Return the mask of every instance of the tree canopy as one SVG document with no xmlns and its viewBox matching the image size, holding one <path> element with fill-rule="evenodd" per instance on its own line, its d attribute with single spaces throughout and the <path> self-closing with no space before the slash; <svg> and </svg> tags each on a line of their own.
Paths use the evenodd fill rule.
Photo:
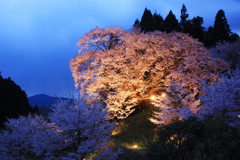
<svg viewBox="0 0 240 160">
<path fill-rule="evenodd" d="M 151 11 L 146 8 L 145 8 L 144 12 L 142 16 L 140 24 L 141 28 L 142 31 L 147 32 L 153 31 L 153 22 L 154 24 L 153 20 L 153 16 L 151 12 Z"/>
<path fill-rule="evenodd" d="M 22 90 L 20 86 L 19 86 L 10 78 L 4 79 L 0 74 L 0 126 L 2 127 L 4 122 L 8 119 L 6 118 L 16 118 L 20 115 L 26 115 L 32 111 L 32 108 L 31 108 L 26 95 L 25 91 Z"/>
<path fill-rule="evenodd" d="M 225 13 L 222 9 L 218 11 L 215 18 L 213 29 L 214 29 L 214 33 L 215 41 L 219 41 L 220 42 L 225 41 L 229 41 L 231 32 L 230 27 L 228 23 L 227 19 L 225 15 Z"/>
<path fill-rule="evenodd" d="M 169 12 L 163 23 L 163 30 L 167 32 L 168 33 L 172 32 L 173 31 L 180 31 L 180 27 L 178 21 L 172 11 L 169 11 Z"/>
<path fill-rule="evenodd" d="M 70 61 L 70 66 L 75 82 L 76 87 L 81 87 L 81 94 L 87 94 L 91 98 L 101 99 L 109 109 L 109 118 L 124 118 L 131 114 L 138 103 L 149 98 L 153 95 L 159 95 L 171 85 L 171 82 L 177 83 L 181 83 L 182 87 L 187 89 L 185 94 L 192 92 L 198 92 L 201 85 L 200 81 L 203 79 L 210 81 L 216 80 L 219 71 L 226 69 L 225 63 L 213 58 L 207 50 L 201 43 L 185 34 L 176 32 L 167 33 L 157 31 L 144 34 L 134 30 L 128 32 L 119 27 L 102 29 L 96 28 L 85 34 L 77 43 L 80 47 L 79 51 L 75 58 Z"/>
<path fill-rule="evenodd" d="M 179 31 L 185 33 L 187 33 L 194 38 L 198 39 L 199 41 L 204 43 L 204 46 L 210 48 L 216 46 L 217 43 L 228 42 L 235 42 L 239 36 L 238 34 L 231 32 L 231 30 L 226 18 L 225 13 L 222 9 L 218 11 L 215 17 L 215 19 L 213 27 L 209 25 L 208 29 L 202 26 L 204 21 L 203 17 L 197 16 L 192 18 L 194 19 L 188 19 L 189 15 L 187 12 L 187 7 L 183 3 L 181 10 L 180 20 L 179 24 L 177 19 L 171 10 L 169 12 L 167 16 L 166 16 L 164 20 L 161 15 L 156 13 L 156 11 L 153 16 L 151 12 L 149 9 L 145 8 L 144 12 L 142 16 L 141 21 L 136 21 L 135 20 L 134 27 L 139 27 L 143 33 L 152 32 L 157 30 L 162 31 L 164 31 L 168 33 L 174 31 Z"/>
<path fill-rule="evenodd" d="M 189 15 L 187 13 L 187 9 L 185 5 L 183 3 L 181 11 L 181 17 L 180 15 L 181 19 L 181 23 L 182 23 L 186 22 L 186 18 L 187 19 Z"/>
<path fill-rule="evenodd" d="M 158 137 L 155 142 L 150 145 L 147 150 L 147 159 L 156 160 L 162 159 L 160 160 L 194 160 L 212 159 L 223 160 L 238 160 L 240 155 L 239 151 L 240 147 L 240 140 L 239 128 L 230 126 L 229 124 L 225 123 L 225 121 L 222 117 L 206 116 L 204 120 L 201 120 L 195 117 L 190 117 L 181 121 L 174 121 L 168 125 L 159 126 L 158 131 Z"/>
</svg>

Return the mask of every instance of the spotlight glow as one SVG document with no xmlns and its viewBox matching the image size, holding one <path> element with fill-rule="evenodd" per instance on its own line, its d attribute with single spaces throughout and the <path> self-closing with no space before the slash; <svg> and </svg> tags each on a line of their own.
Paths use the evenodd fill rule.
<svg viewBox="0 0 240 160">
<path fill-rule="evenodd" d="M 139 147 L 136 145 L 133 146 L 134 150 L 135 149 Z"/>
<path fill-rule="evenodd" d="M 154 96 L 149 97 L 152 99 L 150 100 L 155 100 L 157 98 Z"/>
<path fill-rule="evenodd" d="M 161 96 L 164 97 L 167 95 L 164 93 L 163 92 Z"/>
</svg>

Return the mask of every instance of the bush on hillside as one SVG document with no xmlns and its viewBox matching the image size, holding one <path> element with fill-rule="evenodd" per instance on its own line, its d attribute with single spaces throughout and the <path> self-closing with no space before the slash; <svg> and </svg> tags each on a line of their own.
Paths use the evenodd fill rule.
<svg viewBox="0 0 240 160">
<path fill-rule="evenodd" d="M 172 159 L 177 160 L 193 160 L 191 159 L 200 160 L 210 160 L 214 159 L 223 160 L 238 160 L 240 156 L 240 135 L 239 128 L 235 127 L 231 127 L 223 118 L 219 117 L 207 116 L 204 120 L 200 120 L 195 117 L 190 117 L 182 121 L 175 121 L 167 125 L 163 125 L 159 128 L 158 135 L 158 140 L 150 145 L 147 152 L 147 157 L 152 160 L 159 160 L 157 159 L 168 160 Z"/>
</svg>

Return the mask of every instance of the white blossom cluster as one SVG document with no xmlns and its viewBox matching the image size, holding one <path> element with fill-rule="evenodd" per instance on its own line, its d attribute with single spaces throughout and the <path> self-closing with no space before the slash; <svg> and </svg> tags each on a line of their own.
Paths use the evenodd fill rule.
<svg viewBox="0 0 240 160">
<path fill-rule="evenodd" d="M 0 159 L 8 160 L 17 159 L 27 159 L 35 157 L 41 157 L 48 160 L 52 159 L 57 160 L 63 159 L 67 160 L 76 159 L 81 159 L 92 154 L 97 154 L 96 159 L 108 159 L 112 160 L 117 159 L 120 150 L 114 151 L 108 143 L 110 142 L 110 133 L 115 125 L 114 123 L 107 121 L 107 109 L 101 105 L 89 106 L 84 103 L 83 99 L 74 99 L 74 101 L 59 100 L 54 106 L 52 114 L 48 117 L 50 122 L 46 120 L 41 116 L 34 116 L 30 115 L 26 117 L 22 116 L 17 119 L 10 119 L 6 124 L 7 129 L 0 134 Z"/>
<path fill-rule="evenodd" d="M 218 78 L 217 71 L 226 69 L 226 64 L 215 58 L 211 57 L 209 52 L 201 43 L 185 34 L 176 32 L 167 33 L 157 31 L 144 34 L 136 30 L 126 31 L 119 27 L 108 28 L 104 29 L 97 28 L 92 30 L 82 37 L 77 43 L 80 47 L 79 51 L 75 58 L 70 61 L 70 66 L 75 82 L 76 87 L 80 87 L 82 95 L 83 93 L 104 101 L 109 111 L 109 119 L 116 117 L 119 119 L 125 118 L 131 114 L 134 110 L 139 101 L 149 98 L 153 95 L 157 96 L 163 90 L 172 83 L 181 84 L 182 88 L 187 88 L 187 95 L 194 91 L 198 92 L 201 85 L 201 79 L 213 81 Z"/>
<path fill-rule="evenodd" d="M 240 69 L 229 72 L 228 72 L 220 76 L 221 80 L 221 81 L 217 82 L 213 85 L 209 85 L 204 81 L 203 89 L 204 95 L 201 96 L 200 99 L 202 103 L 200 113 L 204 115 L 207 114 L 212 114 L 226 118 L 229 124 L 232 125 L 239 125 L 240 123 Z"/>
</svg>

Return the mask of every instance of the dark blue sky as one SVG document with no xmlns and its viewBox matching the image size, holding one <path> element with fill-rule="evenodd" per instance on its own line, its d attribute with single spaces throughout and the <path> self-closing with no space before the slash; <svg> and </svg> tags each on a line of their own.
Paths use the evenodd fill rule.
<svg viewBox="0 0 240 160">
<path fill-rule="evenodd" d="M 89 0 L 85 1 L 81 0 L 0 0 L 0 70 L 4 78 L 10 77 L 30 96 L 41 93 L 60 96 L 70 93 L 74 90 L 74 84 L 68 64 L 71 58 L 74 58 L 78 49 L 76 43 L 84 34 L 97 26 L 101 28 L 119 26 L 125 29 L 130 29 L 136 18 L 140 19 L 146 6 L 153 14 L 155 11 L 160 14 L 165 18 L 171 9 L 179 21 L 180 11 L 183 3 L 186 5 L 190 19 L 196 16 L 200 16 L 204 18 L 204 27 L 208 27 L 213 24 L 217 12 L 220 8 L 224 10 L 229 24 L 233 32 L 237 32 L 240 36 L 240 0 L 185 0 L 170 0 L 166 1 L 154 0 L 123 0 L 119 1 L 109 0 Z"/>
</svg>

